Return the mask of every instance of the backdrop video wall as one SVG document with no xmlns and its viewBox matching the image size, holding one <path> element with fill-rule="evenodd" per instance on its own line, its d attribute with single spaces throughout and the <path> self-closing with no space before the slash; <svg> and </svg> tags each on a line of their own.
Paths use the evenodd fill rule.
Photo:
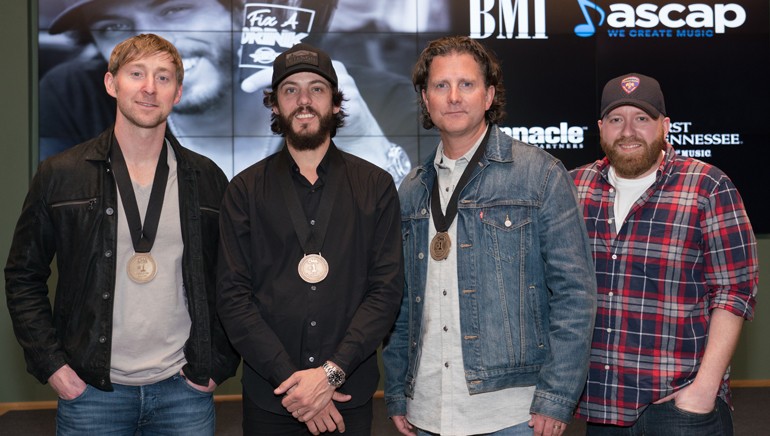
<svg viewBox="0 0 770 436">
<path fill-rule="evenodd" d="M 262 105 L 262 89 L 269 84 L 271 62 L 275 55 L 301 40 L 324 48 L 333 58 L 346 98 L 347 126 L 339 130 L 334 143 L 389 170 L 397 180 L 414 164 L 424 159 L 438 143 L 437 133 L 421 129 L 410 73 L 415 60 L 428 41 L 449 33 L 473 36 L 494 51 L 502 61 L 509 115 L 501 127 L 513 136 L 552 152 L 570 169 L 602 157 L 596 124 L 601 90 L 607 79 L 633 71 L 656 77 L 662 85 L 672 126 L 669 140 L 678 152 L 719 166 L 734 180 L 742 195 L 756 233 L 770 233 L 770 210 L 763 187 L 770 146 L 770 90 L 770 2 L 763 0 L 706 1 L 474 0 L 282 0 L 253 2 L 233 0 L 38 0 L 39 118 L 40 159 L 97 135 L 115 120 L 115 103 L 102 86 L 107 57 L 116 43 L 135 33 L 154 32 L 172 41 L 181 52 L 186 69 L 183 98 L 170 117 L 169 126 L 185 146 L 212 157 L 230 177 L 278 149 L 282 141 L 269 131 L 269 110 Z"/>
</svg>

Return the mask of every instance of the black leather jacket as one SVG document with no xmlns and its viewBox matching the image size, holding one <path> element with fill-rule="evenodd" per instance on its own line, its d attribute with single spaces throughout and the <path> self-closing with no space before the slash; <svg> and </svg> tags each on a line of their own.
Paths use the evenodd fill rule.
<svg viewBox="0 0 770 436">
<path fill-rule="evenodd" d="M 57 370 L 67 363 L 86 383 L 103 390 L 113 390 L 109 377 L 111 353 L 112 323 L 116 267 L 115 256 L 117 240 L 117 193 L 108 158 L 113 132 L 112 127 L 99 136 L 44 161 L 34 177 L 15 231 L 5 271 L 7 302 L 16 336 L 24 350 L 28 371 L 43 383 Z M 192 325 L 184 350 L 187 364 L 183 369 L 187 378 L 199 385 L 207 385 L 209 377 L 219 384 L 235 373 L 240 360 L 227 339 L 216 314 L 215 301 L 219 206 L 227 183 L 225 175 L 211 160 L 186 149 L 167 130 L 166 135 L 177 157 L 180 215 L 184 245 L 183 260 L 183 278 Z M 55 254 L 58 277 L 53 311 L 49 302 L 47 281 L 51 272 L 50 265 Z"/>
</svg>

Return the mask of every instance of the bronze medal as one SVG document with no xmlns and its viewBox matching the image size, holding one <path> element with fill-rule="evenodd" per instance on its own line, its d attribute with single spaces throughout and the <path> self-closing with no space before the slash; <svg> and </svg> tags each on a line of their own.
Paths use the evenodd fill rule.
<svg viewBox="0 0 770 436">
<path fill-rule="evenodd" d="M 157 273 L 157 265 L 154 259 L 150 253 L 135 253 L 129 260 L 127 266 L 127 272 L 130 279 L 136 283 L 141 284 L 147 283 L 153 280 Z"/>
<path fill-rule="evenodd" d="M 298 273 L 303 280 L 308 283 L 317 283 L 323 281 L 329 273 L 329 266 L 326 260 L 320 254 L 313 254 L 305 255 L 298 264 Z"/>
<path fill-rule="evenodd" d="M 451 240 L 447 232 L 437 232 L 433 238 L 430 245 L 430 253 L 432 258 L 437 261 L 441 261 L 447 259 L 451 248 Z"/>
</svg>

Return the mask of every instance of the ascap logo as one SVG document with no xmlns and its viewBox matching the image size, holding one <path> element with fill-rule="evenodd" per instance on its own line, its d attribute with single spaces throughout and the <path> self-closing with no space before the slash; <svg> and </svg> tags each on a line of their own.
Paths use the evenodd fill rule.
<svg viewBox="0 0 770 436">
<path fill-rule="evenodd" d="M 496 0 L 469 0 L 470 38 L 481 39 L 489 38 L 494 35 L 499 39 L 547 39 L 546 28 L 546 13 L 545 0 L 500 0 L 495 11 Z"/>
<path fill-rule="evenodd" d="M 585 22 L 575 26 L 574 31 L 577 36 L 584 37 L 593 36 L 598 28 L 606 22 L 609 37 L 653 38 L 712 37 L 743 25 L 746 20 L 746 10 L 740 5 L 735 3 L 710 5 L 699 3 L 685 5 L 677 3 L 670 3 L 662 5 L 643 3 L 635 7 L 627 4 L 615 3 L 608 6 L 608 14 L 591 0 L 577 0 L 582 12 Z"/>
</svg>

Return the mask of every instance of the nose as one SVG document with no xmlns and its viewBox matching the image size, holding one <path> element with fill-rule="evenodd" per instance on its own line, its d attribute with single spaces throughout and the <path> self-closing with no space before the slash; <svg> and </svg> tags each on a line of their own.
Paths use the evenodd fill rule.
<svg viewBox="0 0 770 436">
<path fill-rule="evenodd" d="M 307 89 L 301 89 L 298 91 L 297 100 L 297 104 L 301 106 L 311 105 L 312 101 L 311 94 L 309 90 Z"/>
<path fill-rule="evenodd" d="M 454 85 L 452 85 L 449 90 L 448 97 L 450 103 L 456 103 L 460 101 L 460 94 L 459 87 Z"/>
<path fill-rule="evenodd" d="M 142 89 L 143 92 L 149 94 L 154 94 L 156 91 L 156 87 L 155 78 L 151 75 L 147 75 L 149 76 L 145 77 Z"/>
</svg>

